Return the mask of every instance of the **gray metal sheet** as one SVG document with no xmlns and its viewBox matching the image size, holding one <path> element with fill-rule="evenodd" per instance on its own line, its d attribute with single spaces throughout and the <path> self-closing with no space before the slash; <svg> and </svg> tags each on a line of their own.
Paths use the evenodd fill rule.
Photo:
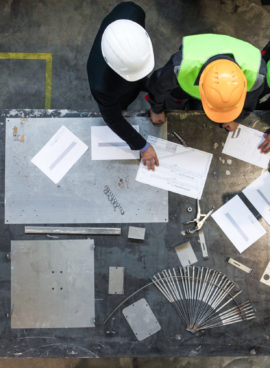
<svg viewBox="0 0 270 368">
<path fill-rule="evenodd" d="M 91 161 L 91 125 L 100 125 L 104 124 L 101 117 L 93 118 L 6 118 L 6 150 L 5 173 L 5 223 L 29 223 L 33 224 L 48 223 L 109 223 L 168 222 L 168 195 L 166 191 L 143 184 L 135 181 L 139 162 L 135 160 L 109 161 Z M 50 179 L 31 163 L 31 159 L 48 141 L 63 124 L 89 146 L 88 150 L 71 169 L 57 186 Z M 158 127 L 151 124 L 148 118 L 140 117 L 127 118 L 133 124 L 139 124 L 141 133 L 145 136 L 149 134 L 160 137 L 166 138 L 167 126 Z M 123 216 L 118 209 L 115 210 L 103 191 L 105 185 L 108 185 L 125 211 Z M 15 125 L 18 129 L 17 135 L 13 136 Z M 19 139 L 21 135 L 25 136 L 23 142 Z"/>
<path fill-rule="evenodd" d="M 159 331 L 161 327 L 159 323 L 146 300 L 143 298 L 123 309 L 123 314 L 129 324 L 137 339 L 141 341 L 154 334 Z"/>
<path fill-rule="evenodd" d="M 94 263 L 94 242 L 91 238 L 83 240 L 63 240 L 11 241 L 11 328 L 58 328 L 81 327 L 95 327 L 95 321 Z"/>
<path fill-rule="evenodd" d="M 111 294 L 124 294 L 124 267 L 109 267 L 109 282 L 108 293 Z"/>
</svg>

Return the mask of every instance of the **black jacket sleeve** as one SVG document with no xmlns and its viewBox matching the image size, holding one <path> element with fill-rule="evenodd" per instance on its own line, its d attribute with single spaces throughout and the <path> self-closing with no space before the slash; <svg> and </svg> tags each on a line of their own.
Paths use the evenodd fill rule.
<svg viewBox="0 0 270 368">
<path fill-rule="evenodd" d="M 163 112 L 165 109 L 165 104 L 166 96 L 171 93 L 175 89 L 180 89 L 176 76 L 174 72 L 174 66 L 172 61 L 173 55 L 165 66 L 155 71 L 151 76 L 148 81 L 147 88 L 149 92 L 149 98 L 148 102 L 150 103 L 152 111 L 157 114 Z"/>
<path fill-rule="evenodd" d="M 104 120 L 111 129 L 122 139 L 129 145 L 132 150 L 139 150 L 143 148 L 146 144 L 146 140 L 138 133 L 126 119 L 122 116 L 121 107 L 117 100 L 114 101 L 111 96 L 107 96 L 100 92 L 91 90 L 93 96 L 97 102 L 99 106 L 100 111 Z"/>
</svg>

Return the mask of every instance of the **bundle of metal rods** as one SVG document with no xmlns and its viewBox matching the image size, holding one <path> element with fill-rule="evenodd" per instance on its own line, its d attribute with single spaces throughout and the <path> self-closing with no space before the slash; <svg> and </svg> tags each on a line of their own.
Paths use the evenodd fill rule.
<svg viewBox="0 0 270 368">
<path fill-rule="evenodd" d="M 249 301 L 238 303 L 235 299 L 242 293 L 237 284 L 232 281 L 225 275 L 220 272 L 209 268 L 203 267 L 188 266 L 184 268 L 174 268 L 162 271 L 153 276 L 152 280 L 154 284 L 166 298 L 168 301 L 174 305 L 179 316 L 186 324 L 187 330 L 193 333 L 197 331 L 231 324 L 255 318 L 255 313 L 253 307 Z M 228 309 L 224 310 L 225 306 Z"/>
</svg>

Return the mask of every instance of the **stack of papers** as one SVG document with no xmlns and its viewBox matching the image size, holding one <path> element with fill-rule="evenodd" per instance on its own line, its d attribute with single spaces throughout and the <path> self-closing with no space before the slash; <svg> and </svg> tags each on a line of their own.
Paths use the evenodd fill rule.
<svg viewBox="0 0 270 368">
<path fill-rule="evenodd" d="M 155 166 L 155 171 L 149 170 L 141 162 L 137 173 L 136 180 L 143 183 L 166 190 L 197 199 L 201 198 L 207 176 L 213 155 L 209 153 L 195 149 L 187 147 L 159 138 L 148 136 L 147 140 L 154 148 L 157 154 L 159 161 L 159 167 Z"/>
</svg>

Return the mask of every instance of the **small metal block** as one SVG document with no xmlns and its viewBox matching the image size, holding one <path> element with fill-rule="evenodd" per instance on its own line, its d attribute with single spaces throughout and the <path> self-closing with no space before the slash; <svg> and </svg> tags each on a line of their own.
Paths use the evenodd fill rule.
<svg viewBox="0 0 270 368">
<path fill-rule="evenodd" d="M 144 228 L 129 226 L 128 238 L 133 239 L 140 240 L 144 240 L 145 238 L 145 228 Z"/>
</svg>

